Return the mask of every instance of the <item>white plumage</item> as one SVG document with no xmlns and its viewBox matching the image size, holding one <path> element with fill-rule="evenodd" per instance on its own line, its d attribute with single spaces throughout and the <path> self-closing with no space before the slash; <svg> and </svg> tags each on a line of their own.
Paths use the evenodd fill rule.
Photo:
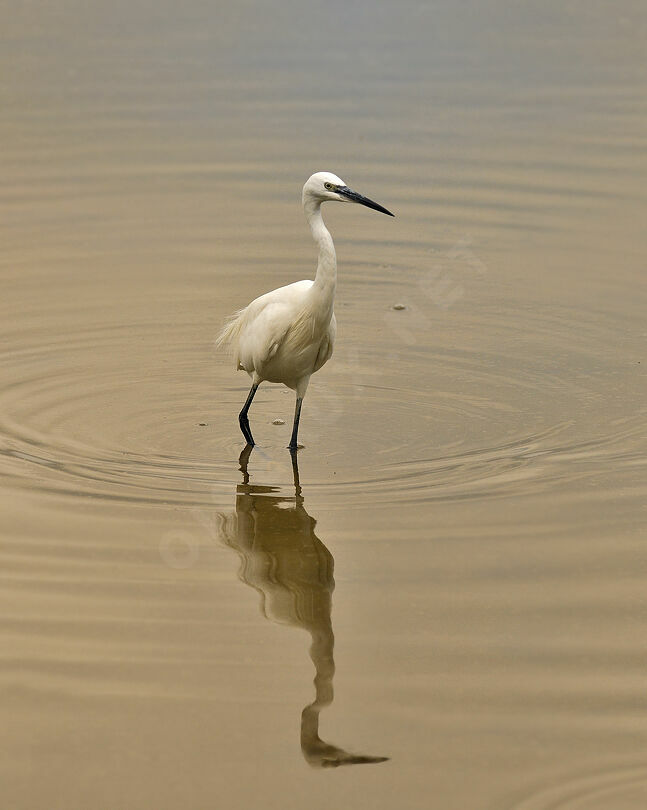
<svg viewBox="0 0 647 810">
<path fill-rule="evenodd" d="M 326 201 L 355 202 L 393 216 L 387 209 L 349 189 L 339 177 L 328 172 L 319 172 L 312 175 L 304 185 L 302 198 L 305 215 L 319 249 L 319 257 L 315 279 L 296 282 L 262 295 L 227 320 L 216 341 L 217 346 L 228 345 L 233 353 L 237 369 L 244 370 L 252 377 L 252 387 L 246 402 L 239 415 L 240 427 L 249 445 L 254 445 L 247 414 L 258 385 L 264 381 L 282 383 L 296 391 L 295 415 L 290 448 L 296 450 L 301 406 L 311 375 L 322 367 L 332 355 L 336 331 L 336 323 L 333 310 L 336 282 L 336 256 L 332 238 L 323 221 L 320 205 Z"/>
</svg>

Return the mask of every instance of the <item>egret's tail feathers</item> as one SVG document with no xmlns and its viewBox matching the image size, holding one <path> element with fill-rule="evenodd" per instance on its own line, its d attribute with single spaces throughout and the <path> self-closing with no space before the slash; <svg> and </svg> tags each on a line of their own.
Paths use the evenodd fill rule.
<svg viewBox="0 0 647 810">
<path fill-rule="evenodd" d="M 238 339 L 244 324 L 246 307 L 229 316 L 215 340 L 215 347 L 218 349 L 227 347 L 238 365 Z"/>
</svg>

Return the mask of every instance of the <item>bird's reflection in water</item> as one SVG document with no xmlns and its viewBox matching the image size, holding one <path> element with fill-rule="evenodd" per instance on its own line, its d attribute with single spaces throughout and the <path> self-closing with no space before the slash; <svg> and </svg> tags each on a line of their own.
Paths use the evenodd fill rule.
<svg viewBox="0 0 647 810">
<path fill-rule="evenodd" d="M 301 748 L 306 761 L 314 767 L 336 767 L 342 765 L 384 762 L 389 758 L 352 754 L 319 738 L 319 713 L 332 703 L 335 665 L 333 655 L 334 639 L 331 617 L 334 560 L 330 552 L 314 533 L 316 522 L 306 511 L 300 485 L 296 457 L 293 453 L 294 496 L 281 495 L 275 487 L 249 483 L 247 464 L 252 449 L 249 445 L 241 455 L 240 460 L 243 482 L 236 487 L 236 514 L 221 517 L 221 534 L 226 544 L 236 551 L 241 558 L 240 579 L 261 594 L 261 611 L 270 620 L 303 628 L 312 636 L 310 655 L 315 667 L 315 700 L 303 709 L 301 720 Z"/>
</svg>

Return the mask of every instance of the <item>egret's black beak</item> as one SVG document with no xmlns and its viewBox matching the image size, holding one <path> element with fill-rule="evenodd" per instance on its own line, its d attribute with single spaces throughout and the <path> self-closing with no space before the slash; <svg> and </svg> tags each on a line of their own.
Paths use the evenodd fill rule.
<svg viewBox="0 0 647 810">
<path fill-rule="evenodd" d="M 395 215 L 382 206 L 375 202 L 345 186 L 338 186 L 335 191 L 352 202 L 361 204 L 372 209 L 383 213 L 393 217 Z"/>
</svg>

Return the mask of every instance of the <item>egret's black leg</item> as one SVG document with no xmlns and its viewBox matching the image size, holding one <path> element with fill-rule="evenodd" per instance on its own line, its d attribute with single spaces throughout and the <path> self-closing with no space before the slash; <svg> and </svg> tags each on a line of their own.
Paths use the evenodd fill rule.
<svg viewBox="0 0 647 810">
<path fill-rule="evenodd" d="M 294 420 L 292 434 L 290 444 L 287 446 L 293 451 L 297 449 L 297 439 L 299 424 L 302 402 L 302 398 L 297 397 L 296 402 Z"/>
<path fill-rule="evenodd" d="M 258 384 L 253 384 L 251 388 L 246 401 L 239 415 L 239 425 L 244 436 L 249 445 L 254 446 L 255 443 L 250 428 L 248 418 L 248 411 L 258 387 Z"/>
</svg>

